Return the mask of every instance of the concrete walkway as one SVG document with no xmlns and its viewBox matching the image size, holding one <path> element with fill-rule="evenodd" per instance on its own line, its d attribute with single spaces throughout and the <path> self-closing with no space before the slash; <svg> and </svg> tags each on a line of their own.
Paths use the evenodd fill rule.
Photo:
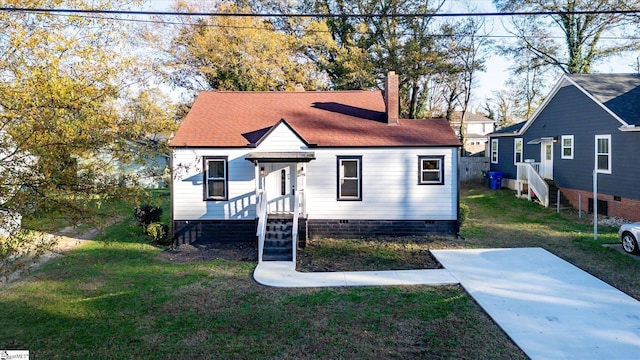
<svg viewBox="0 0 640 360">
<path fill-rule="evenodd" d="M 264 262 L 258 265 L 254 273 L 255 280 L 265 285 L 281 287 L 367 286 L 424 284 L 429 285 L 460 284 L 531 359 L 640 359 L 640 302 L 541 248 L 510 249 L 438 250 L 431 251 L 446 269 L 366 272 L 320 273 L 297 273 L 292 262 Z"/>
</svg>

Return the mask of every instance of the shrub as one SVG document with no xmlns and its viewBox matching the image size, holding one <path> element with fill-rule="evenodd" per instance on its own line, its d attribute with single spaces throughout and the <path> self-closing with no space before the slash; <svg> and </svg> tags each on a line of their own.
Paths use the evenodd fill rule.
<svg viewBox="0 0 640 360">
<path fill-rule="evenodd" d="M 152 223 L 157 222 L 160 220 L 162 214 L 162 210 L 160 207 L 149 204 L 143 204 L 134 208 L 134 219 L 147 231 L 148 226 Z"/>
<path fill-rule="evenodd" d="M 150 223 L 147 228 L 147 234 L 151 237 L 153 242 L 159 245 L 170 245 L 169 228 L 166 224 L 160 223 Z"/>
<path fill-rule="evenodd" d="M 462 226 L 465 222 L 467 219 L 470 212 L 470 210 L 467 204 L 463 203 L 460 203 L 459 216 L 459 226 L 462 227 Z"/>
</svg>

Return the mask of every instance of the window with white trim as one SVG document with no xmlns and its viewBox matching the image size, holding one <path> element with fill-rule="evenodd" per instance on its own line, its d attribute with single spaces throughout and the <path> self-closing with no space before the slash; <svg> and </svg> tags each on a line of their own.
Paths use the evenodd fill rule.
<svg viewBox="0 0 640 360">
<path fill-rule="evenodd" d="M 562 135 L 561 138 L 561 159 L 573 159 L 574 157 L 574 136 L 572 135 Z"/>
<path fill-rule="evenodd" d="M 523 161 L 523 139 L 521 138 L 515 138 L 514 141 L 514 165 Z"/>
<path fill-rule="evenodd" d="M 440 185 L 444 184 L 444 156 L 419 156 L 419 176 L 418 185 Z"/>
<path fill-rule="evenodd" d="M 225 157 L 204 157 L 204 200 L 228 200 L 228 159 Z"/>
<path fill-rule="evenodd" d="M 338 156 L 338 177 L 337 196 L 338 200 L 362 200 L 362 156 Z"/>
<path fill-rule="evenodd" d="M 595 163 L 597 171 L 601 173 L 611 174 L 611 135 L 595 135 Z"/>
<path fill-rule="evenodd" d="M 491 158 L 491 163 L 497 164 L 498 162 L 498 139 L 492 139 L 491 142 L 491 152 L 490 150 Z"/>
</svg>

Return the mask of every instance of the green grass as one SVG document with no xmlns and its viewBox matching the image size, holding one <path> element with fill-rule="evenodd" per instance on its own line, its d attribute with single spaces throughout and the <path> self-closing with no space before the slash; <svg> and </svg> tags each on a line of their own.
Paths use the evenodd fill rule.
<svg viewBox="0 0 640 360">
<path fill-rule="evenodd" d="M 281 359 L 464 358 L 524 357 L 520 351 L 458 286 L 369 287 L 314 289 L 280 289 L 261 286 L 251 279 L 255 263 L 236 261 L 214 261 L 183 264 L 163 260 L 161 248 L 152 246 L 125 210 L 123 222 L 107 229 L 100 241 L 87 243 L 39 270 L 25 280 L 0 289 L 0 349 L 28 349 L 34 358 L 61 358 L 68 359 L 105 358 L 121 359 L 140 358 Z M 384 258 L 391 262 L 395 258 L 386 251 Z M 156 199 L 164 199 L 159 192 Z"/>
<path fill-rule="evenodd" d="M 159 249 L 141 243 L 113 241 L 107 244 L 96 242 L 83 246 L 31 276 L 28 281 L 15 284 L 0 292 L 0 322 L 0 347 L 10 349 L 29 349 L 35 358 L 141 358 L 152 359 L 173 358 L 257 359 L 280 358 L 367 358 L 381 351 L 380 358 L 396 357 L 407 358 L 448 354 L 454 358 L 467 349 L 461 345 L 452 346 L 442 330 L 450 318 L 469 319 L 453 326 L 467 343 L 479 343 L 484 336 L 481 330 L 465 327 L 490 322 L 459 287 L 410 287 L 307 289 L 275 289 L 258 285 L 251 279 L 254 263 L 218 261 L 192 264 L 174 264 L 159 260 Z M 494 351 L 489 343 L 475 350 L 490 356 Z"/>
<path fill-rule="evenodd" d="M 105 220 L 115 217 L 130 217 L 133 210 L 134 203 L 144 203 L 146 202 L 163 207 L 163 215 L 161 221 L 167 224 L 170 224 L 170 214 L 169 189 L 152 189 L 141 191 L 138 199 L 116 199 L 109 203 L 98 203 L 89 199 L 81 202 L 93 211 L 100 212 L 100 217 Z M 41 232 L 56 233 L 65 228 L 71 226 L 75 226 L 81 231 L 89 228 L 88 224 L 76 224 L 66 215 L 62 211 L 56 210 L 49 210 L 44 213 L 37 211 L 24 217 L 22 222 L 23 228 Z"/>
<path fill-rule="evenodd" d="M 186 264 L 165 261 L 161 255 L 163 249 L 149 245 L 149 240 L 131 218 L 131 209 L 123 209 L 121 223 L 108 228 L 101 240 L 87 243 L 37 271 L 26 279 L 0 289 L 0 349 L 28 349 L 33 358 L 95 359 L 341 359 L 369 359 L 458 358 L 487 359 L 526 358 L 523 354 L 459 286 L 430 287 L 426 286 L 304 289 L 278 289 L 259 285 L 252 278 L 255 263 L 238 261 L 200 261 Z M 468 247 L 541 246 L 570 261 L 637 297 L 639 262 L 614 250 L 600 246 L 604 242 L 616 241 L 613 229 L 605 230 L 597 242 L 592 239 L 590 224 L 570 214 L 560 214 L 514 197 L 512 192 L 471 188 L 463 190 L 463 199 L 472 210 L 462 232 Z M 396 256 L 383 247 L 380 257 L 373 256 L 369 261 L 376 266 L 395 266 L 407 255 Z M 157 192 L 154 197 L 164 204 L 164 222 L 169 215 L 166 192 Z M 349 256 L 349 251 L 362 251 L 357 248 L 335 249 L 324 256 Z"/>
</svg>

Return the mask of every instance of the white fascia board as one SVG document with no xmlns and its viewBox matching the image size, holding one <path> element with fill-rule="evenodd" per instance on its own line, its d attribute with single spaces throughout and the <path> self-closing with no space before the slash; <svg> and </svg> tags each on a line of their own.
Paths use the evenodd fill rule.
<svg viewBox="0 0 640 360">
<path fill-rule="evenodd" d="M 519 131 L 514 131 L 510 133 L 506 133 L 490 134 L 492 135 L 487 134 L 486 136 L 491 138 L 498 137 L 511 137 L 519 135 Z"/>
<path fill-rule="evenodd" d="M 640 132 L 640 127 L 639 127 L 635 125 L 624 125 L 620 127 L 619 126 L 618 130 L 624 132 Z"/>
</svg>

